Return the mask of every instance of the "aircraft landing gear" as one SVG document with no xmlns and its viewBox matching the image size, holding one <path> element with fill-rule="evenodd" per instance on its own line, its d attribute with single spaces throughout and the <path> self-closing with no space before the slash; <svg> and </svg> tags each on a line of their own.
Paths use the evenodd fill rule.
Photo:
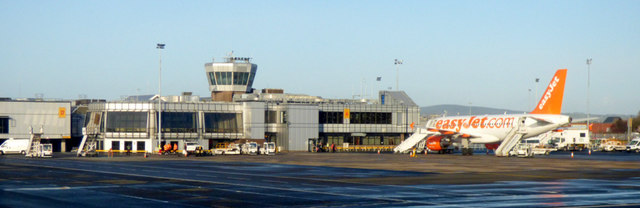
<svg viewBox="0 0 640 208">
<path fill-rule="evenodd" d="M 473 155 L 473 150 L 474 149 L 470 148 L 470 143 L 469 139 L 462 139 L 462 155 L 465 156 L 469 155 L 467 156 Z"/>
</svg>

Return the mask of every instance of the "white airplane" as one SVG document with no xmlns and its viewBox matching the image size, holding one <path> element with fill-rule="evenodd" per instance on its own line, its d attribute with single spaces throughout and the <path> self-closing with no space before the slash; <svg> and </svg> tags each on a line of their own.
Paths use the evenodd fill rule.
<svg viewBox="0 0 640 208">
<path fill-rule="evenodd" d="M 498 144 L 500 145 L 496 150 L 496 156 L 508 156 L 503 153 L 502 149 L 510 150 L 521 139 L 533 137 L 555 129 L 571 122 L 570 116 L 560 115 L 561 111 L 567 69 L 560 69 L 555 74 L 535 109 L 530 114 L 481 115 L 463 116 L 444 117 L 431 120 L 426 124 L 426 129 L 418 130 L 412 136 L 408 138 L 394 149 L 395 152 L 405 152 L 427 137 L 426 147 L 433 151 L 446 151 L 453 142 L 461 142 L 463 147 L 462 150 L 463 155 L 471 155 L 473 150 L 468 147 L 470 143 L 484 144 L 489 148 Z"/>
</svg>

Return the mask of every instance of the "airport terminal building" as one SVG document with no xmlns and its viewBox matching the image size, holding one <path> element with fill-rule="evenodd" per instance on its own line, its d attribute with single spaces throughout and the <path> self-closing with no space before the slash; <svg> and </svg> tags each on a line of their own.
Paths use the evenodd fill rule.
<svg viewBox="0 0 640 208">
<path fill-rule="evenodd" d="M 184 149 L 184 142 L 197 142 L 207 149 L 212 149 L 223 143 L 242 143 L 246 141 L 273 142 L 283 151 L 309 151 L 313 144 L 348 146 L 353 147 L 395 146 L 411 134 L 419 121 L 419 108 L 403 91 L 380 91 L 377 100 L 355 99 L 325 99 L 315 96 L 284 93 L 282 89 L 264 89 L 259 92 L 251 87 L 257 71 L 257 65 L 250 62 L 250 58 L 228 57 L 222 62 L 205 63 L 205 71 L 211 93 L 211 99 L 201 99 L 186 92 L 179 96 L 163 96 L 160 103 L 157 96 L 147 101 L 96 102 L 88 104 L 85 122 L 88 132 L 98 135 L 98 149 L 127 150 L 156 152 L 159 146 L 168 142 Z M 159 125 L 161 129 L 161 137 L 157 134 Z M 158 124 L 159 116 L 162 121 Z"/>
</svg>

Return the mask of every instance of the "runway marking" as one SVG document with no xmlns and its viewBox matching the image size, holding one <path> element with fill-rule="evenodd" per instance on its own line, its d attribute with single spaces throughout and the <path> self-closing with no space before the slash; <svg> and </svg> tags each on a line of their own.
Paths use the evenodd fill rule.
<svg viewBox="0 0 640 208">
<path fill-rule="evenodd" d="M 118 186 L 110 185 L 112 186 L 79 186 L 71 187 L 67 186 L 57 187 L 41 187 L 21 188 L 8 188 L 2 189 L 5 191 L 40 191 L 59 190 L 63 190 L 82 189 L 94 189 L 107 188 L 111 188 L 120 187 Z"/>
<path fill-rule="evenodd" d="M 202 180 L 181 178 L 160 176 L 143 175 L 139 174 L 131 173 L 123 173 L 110 171 L 92 170 L 81 169 L 65 167 L 57 167 L 45 165 L 25 164 L 12 164 L 18 166 L 43 167 L 55 169 L 90 172 L 108 174 L 121 175 L 137 177 L 171 180 L 191 182 L 202 183 L 215 184 L 232 186 L 239 186 L 253 188 L 272 189 L 277 190 L 297 192 L 301 192 L 311 194 L 317 194 L 339 196 L 344 197 L 368 199 L 384 201 L 396 202 L 401 203 L 411 203 L 425 205 L 431 205 L 434 203 L 420 201 L 416 201 L 400 199 L 388 198 L 372 197 L 359 195 L 336 193 L 329 192 L 323 191 L 316 191 L 293 188 L 286 188 L 267 186 L 251 185 L 247 184 L 235 183 L 218 182 Z M 276 196 L 290 198 L 300 198 L 282 195 L 277 195 L 254 192 L 255 194 L 262 195 Z M 226 190 L 231 192 L 235 192 L 252 193 L 238 190 Z M 225 190 L 224 188 L 219 190 Z M 312 200 L 311 198 L 306 200 Z"/>
<path fill-rule="evenodd" d="M 350 187 L 345 187 L 345 189 L 349 189 L 356 190 L 367 191 L 378 192 L 381 190 L 369 189 L 362 188 Z"/>
<path fill-rule="evenodd" d="M 163 203 L 171 203 L 168 201 L 160 200 L 149 198 L 141 197 L 130 195 L 118 194 L 112 193 L 112 194 L 121 196 L 125 197 L 132 198 L 140 200 L 146 200 L 158 202 Z"/>
<path fill-rule="evenodd" d="M 288 184 L 288 182 L 279 181 L 271 180 L 261 180 L 265 182 L 279 183 Z"/>
</svg>

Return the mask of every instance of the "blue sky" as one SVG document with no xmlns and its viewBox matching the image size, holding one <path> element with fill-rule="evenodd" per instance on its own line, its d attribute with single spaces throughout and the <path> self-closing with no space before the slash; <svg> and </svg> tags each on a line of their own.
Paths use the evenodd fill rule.
<svg viewBox="0 0 640 208">
<path fill-rule="evenodd" d="M 177 95 L 185 90 L 204 97 L 210 96 L 203 64 L 214 58 L 220 59 L 233 49 L 234 55 L 252 57 L 259 66 L 254 88 L 283 88 L 285 92 L 321 96 L 325 98 L 349 98 L 360 94 L 365 85 L 370 98 L 379 89 L 395 88 L 396 68 L 393 63 L 396 58 L 404 60 L 400 68 L 400 89 L 405 91 L 420 105 L 455 104 L 493 107 L 530 111 L 556 70 L 562 68 L 569 68 L 563 112 L 586 112 L 587 58 L 593 58 L 591 69 L 591 112 L 595 114 L 614 113 L 635 115 L 640 109 L 640 1 L 274 1 L 0 1 L 0 97 L 34 97 L 36 93 L 43 93 L 45 98 L 76 99 L 82 94 L 90 98 L 115 100 L 127 95 L 157 93 L 159 51 L 155 48 L 156 42 L 168 45 L 163 52 L 163 95 Z M 381 82 L 374 81 L 379 76 L 383 77 Z M 536 86 L 535 78 L 542 79 Z"/>
</svg>

